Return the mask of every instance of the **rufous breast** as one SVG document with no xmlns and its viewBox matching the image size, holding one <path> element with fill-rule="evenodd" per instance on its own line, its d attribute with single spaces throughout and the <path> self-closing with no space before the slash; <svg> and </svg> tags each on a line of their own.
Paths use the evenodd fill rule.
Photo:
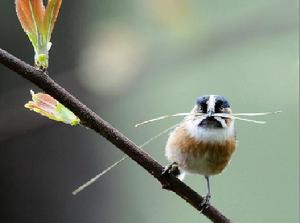
<svg viewBox="0 0 300 223">
<path fill-rule="evenodd" d="M 180 125 L 171 133 L 166 146 L 166 155 L 170 162 L 176 162 L 182 170 L 192 173 L 196 173 L 208 176 L 218 174 L 226 167 L 229 162 L 232 155 L 235 150 L 236 146 L 236 141 L 234 135 L 230 136 L 222 141 L 208 141 L 204 139 L 197 139 L 191 136 L 187 130 L 184 125 Z"/>
</svg>

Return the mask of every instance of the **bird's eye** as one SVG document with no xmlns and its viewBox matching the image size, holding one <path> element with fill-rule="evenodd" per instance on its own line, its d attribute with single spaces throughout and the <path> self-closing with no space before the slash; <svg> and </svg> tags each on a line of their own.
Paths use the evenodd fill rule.
<svg viewBox="0 0 300 223">
<path fill-rule="evenodd" d="M 204 112 L 203 111 L 202 107 L 200 106 L 197 107 L 197 112 L 200 113 Z"/>
<path fill-rule="evenodd" d="M 222 101 L 217 101 L 215 105 L 215 109 L 216 113 L 222 113 L 224 110 L 224 105 Z"/>
<path fill-rule="evenodd" d="M 198 98 L 197 99 L 196 104 L 198 108 L 197 107 L 197 111 L 202 113 L 206 113 L 207 109 L 207 102 L 209 98 L 208 96 L 202 96 Z"/>
<path fill-rule="evenodd" d="M 207 109 L 207 104 L 204 102 L 200 104 L 199 108 L 203 114 L 204 113 L 205 113 Z"/>
</svg>

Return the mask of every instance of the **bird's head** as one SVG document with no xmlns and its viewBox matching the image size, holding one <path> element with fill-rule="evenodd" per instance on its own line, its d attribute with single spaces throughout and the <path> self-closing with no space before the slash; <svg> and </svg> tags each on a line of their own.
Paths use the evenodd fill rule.
<svg viewBox="0 0 300 223">
<path fill-rule="evenodd" d="M 223 96 L 213 95 L 206 95 L 197 98 L 196 103 L 190 114 L 185 118 L 184 125 L 191 137 L 201 141 L 216 142 L 223 142 L 229 139 L 234 139 L 235 137 L 234 120 L 228 115 L 232 114 L 229 103 Z"/>
<path fill-rule="evenodd" d="M 225 97 L 217 95 L 204 95 L 206 96 L 201 96 L 197 98 L 195 107 L 193 109 L 191 113 L 192 114 L 198 114 L 194 120 L 197 120 L 198 127 L 206 129 L 210 129 L 227 128 L 232 124 L 232 119 L 229 117 L 220 117 L 219 115 L 222 114 L 225 116 L 232 113 L 229 102 L 228 101 Z"/>
</svg>

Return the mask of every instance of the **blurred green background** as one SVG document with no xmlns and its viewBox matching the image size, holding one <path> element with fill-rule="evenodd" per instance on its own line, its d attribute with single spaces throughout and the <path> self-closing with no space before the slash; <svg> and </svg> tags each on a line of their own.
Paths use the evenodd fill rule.
<svg viewBox="0 0 300 223">
<path fill-rule="evenodd" d="M 110 1 L 90 0 L 82 1 L 64 1 L 52 39 L 53 44 L 50 54 L 50 75 L 135 142 L 140 144 L 181 119 L 177 118 L 163 121 L 137 129 L 133 126 L 138 122 L 162 115 L 190 111 L 194 104 L 196 97 L 205 94 L 221 94 L 228 98 L 235 112 L 258 112 L 284 110 L 281 115 L 262 117 L 268 124 L 260 125 L 243 122 L 236 122 L 238 146 L 231 163 L 223 173 L 211 179 L 212 203 L 235 222 L 298 222 L 299 203 L 298 176 L 298 72 L 299 66 L 297 0 L 244 1 L 230 0 L 226 1 L 192 0 L 120 0 Z M 29 89 L 39 90 L 37 88 L 6 69 L 0 65 L 0 173 L 1 177 L 0 198 L 5 206 L 0 212 L 0 222 L 84 222 L 88 223 L 101 222 L 210 222 L 173 193 L 162 191 L 160 184 L 129 159 L 75 197 L 70 194 L 72 190 L 124 155 L 119 150 L 90 131 L 58 124 L 23 109 L 23 105 L 29 98 Z M 0 1 L 0 46 L 30 63 L 33 59 L 32 49 L 16 18 L 13 1 Z M 163 164 L 168 165 L 164 155 L 165 135 L 145 148 L 154 157 Z M 202 194 L 207 193 L 204 177 L 190 174 L 186 179 L 187 184 Z"/>
</svg>

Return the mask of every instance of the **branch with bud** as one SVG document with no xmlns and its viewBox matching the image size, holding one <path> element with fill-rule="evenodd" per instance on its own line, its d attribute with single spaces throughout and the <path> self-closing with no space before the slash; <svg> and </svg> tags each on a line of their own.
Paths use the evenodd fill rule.
<svg viewBox="0 0 300 223">
<path fill-rule="evenodd" d="M 213 206 L 209 205 L 203 211 L 201 205 L 203 201 L 203 197 L 189 187 L 184 183 L 172 175 L 162 175 L 164 167 L 156 161 L 148 154 L 142 150 L 134 143 L 123 134 L 100 117 L 94 112 L 58 84 L 45 73 L 29 65 L 0 48 L 0 63 L 2 64 L 39 87 L 47 93 L 55 98 L 78 117 L 81 123 L 98 133 L 109 141 L 122 151 L 154 177 L 163 185 L 163 188 L 174 192 L 200 212 L 209 218 L 212 222 L 219 223 L 228 223 L 232 222 Z"/>
<path fill-rule="evenodd" d="M 35 54 L 34 59 L 35 67 L 29 65 L 0 48 L 0 63 L 34 84 L 47 93 L 35 93 L 31 90 L 32 100 L 25 104 L 25 107 L 38 113 L 50 119 L 72 125 L 76 125 L 80 124 L 92 129 L 112 143 L 159 181 L 164 189 L 171 190 L 215 223 L 228 223 L 232 222 L 213 206 L 209 204 L 203 209 L 202 204 L 205 199 L 184 183 L 171 174 L 162 174 L 165 168 L 155 160 L 138 146 L 81 102 L 47 75 L 46 71 L 48 67 L 49 53 L 51 45 L 50 39 L 61 4 L 61 0 L 48 0 L 47 6 L 45 7 L 42 0 L 15 0 L 17 15 L 22 26 L 33 46 Z"/>
</svg>

